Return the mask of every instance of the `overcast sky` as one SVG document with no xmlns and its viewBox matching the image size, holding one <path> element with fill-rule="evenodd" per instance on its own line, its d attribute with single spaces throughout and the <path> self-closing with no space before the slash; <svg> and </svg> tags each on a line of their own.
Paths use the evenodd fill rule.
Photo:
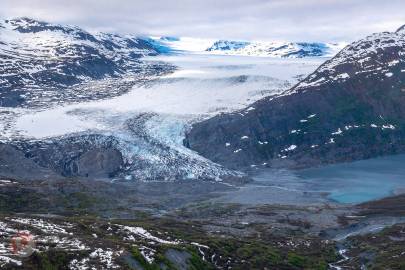
<svg viewBox="0 0 405 270">
<path fill-rule="evenodd" d="M 24 16 L 57 23 L 77 25 L 92 30 L 111 31 L 144 35 L 167 35 L 222 39 L 314 41 L 352 41 L 374 32 L 395 30 L 405 23 L 405 0 L 1 0 L 0 7 L 0 18 L 11 18 Z"/>
</svg>

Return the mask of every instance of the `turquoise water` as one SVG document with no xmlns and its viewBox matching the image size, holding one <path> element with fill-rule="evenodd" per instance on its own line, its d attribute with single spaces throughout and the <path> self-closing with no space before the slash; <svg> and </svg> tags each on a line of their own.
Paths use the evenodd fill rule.
<svg viewBox="0 0 405 270">
<path fill-rule="evenodd" d="M 307 183 L 310 189 L 321 190 L 329 193 L 328 198 L 343 203 L 359 203 L 392 195 L 396 191 L 405 188 L 405 155 L 398 155 L 373 159 L 341 164 L 327 166 L 303 170 L 296 172 L 297 176 Z"/>
<path fill-rule="evenodd" d="M 294 172 L 295 176 L 294 179 L 298 180 L 306 190 L 325 192 L 329 194 L 327 197 L 332 200 L 342 203 L 359 203 L 376 199 L 392 195 L 397 191 L 405 188 L 405 154 L 385 157 L 327 166 L 302 170 Z"/>
<path fill-rule="evenodd" d="M 400 190 L 405 191 L 405 155 L 398 155 L 333 165 L 324 166 L 316 168 L 294 171 L 290 170 L 270 169 L 261 170 L 252 176 L 255 182 L 245 185 L 237 190 L 224 194 L 219 200 L 225 202 L 248 204 L 272 204 L 295 205 L 308 205 L 328 202 L 331 201 L 348 204 L 355 204 L 381 198 L 392 195 Z"/>
<path fill-rule="evenodd" d="M 390 196 L 401 191 L 405 193 L 405 155 L 397 155 L 385 157 L 326 166 L 296 171 L 289 170 L 269 169 L 261 170 L 253 176 L 254 182 L 246 185 L 237 190 L 225 194 L 218 199 L 221 201 L 226 202 L 246 204 L 266 204 L 305 205 L 323 203 L 330 201 L 341 203 L 355 204 Z"/>
</svg>

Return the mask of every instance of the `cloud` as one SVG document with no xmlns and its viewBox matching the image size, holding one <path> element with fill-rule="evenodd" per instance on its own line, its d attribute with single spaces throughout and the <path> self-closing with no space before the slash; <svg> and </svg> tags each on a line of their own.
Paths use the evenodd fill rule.
<svg viewBox="0 0 405 270">
<path fill-rule="evenodd" d="M 57 23 L 78 25 L 88 29 L 145 35 L 161 35 L 184 36 L 207 38 L 278 40 L 305 41 L 351 41 L 374 32 L 385 31 L 393 31 L 400 26 L 405 23 L 405 1 L 401 0 L 382 1 L 378 0 L 2 0 L 0 14 L 4 18 L 20 17 L 24 16 Z"/>
</svg>

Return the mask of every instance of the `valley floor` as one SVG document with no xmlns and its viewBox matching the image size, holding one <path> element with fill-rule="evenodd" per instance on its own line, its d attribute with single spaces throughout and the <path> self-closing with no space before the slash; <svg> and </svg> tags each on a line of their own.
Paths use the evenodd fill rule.
<svg viewBox="0 0 405 270">
<path fill-rule="evenodd" d="M 265 184 L 256 174 L 254 182 L 237 187 L 222 183 L 193 180 L 176 182 L 151 182 L 125 181 L 110 182 L 79 179 L 52 181 L 26 181 L 4 180 L 0 181 L 0 207 L 2 211 L 0 218 L 0 263 L 3 269 L 42 269 L 45 265 L 73 269 L 95 268 L 100 269 L 266 269 L 359 269 L 365 266 L 369 269 L 401 269 L 405 258 L 404 249 L 405 207 L 403 195 L 354 205 L 332 202 L 325 192 L 315 194 L 301 188 L 311 187 L 296 181 L 292 197 L 294 201 L 288 200 L 288 193 L 280 194 L 279 182 L 272 182 L 270 187 L 275 193 L 266 193 L 265 201 L 257 199 L 257 184 Z M 29 232 L 35 239 L 34 253 L 26 258 L 11 252 L 11 241 L 20 232 Z M 229 198 L 240 198 L 240 192 L 253 187 L 253 193 L 244 193 L 244 200 L 229 201 Z M 291 188 L 294 182 L 290 180 L 287 184 Z M 385 268 L 381 268 L 386 262 L 390 264 Z"/>
</svg>

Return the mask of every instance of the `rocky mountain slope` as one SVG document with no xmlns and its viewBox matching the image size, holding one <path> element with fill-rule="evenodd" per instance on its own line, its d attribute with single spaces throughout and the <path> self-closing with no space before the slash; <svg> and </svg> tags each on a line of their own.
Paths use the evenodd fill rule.
<svg viewBox="0 0 405 270">
<path fill-rule="evenodd" d="M 276 97 L 265 98 L 238 112 L 230 114 L 224 114 L 194 125 L 184 142 L 187 146 L 213 161 L 235 168 L 243 166 L 261 166 L 281 164 L 285 166 L 301 167 L 366 158 L 381 155 L 405 152 L 405 110 L 403 105 L 405 101 L 405 34 L 403 26 L 396 32 L 387 32 L 374 34 L 347 46 L 333 58 L 322 65 L 312 74 L 289 90 Z"/>
<path fill-rule="evenodd" d="M 0 143 L 0 177 L 15 179 L 30 180 L 74 178 L 84 178 L 96 180 L 102 180 L 113 179 L 117 180 L 160 181 L 169 181 L 197 179 L 202 180 L 220 181 L 224 180 L 238 184 L 246 181 L 246 177 L 241 173 L 228 170 L 190 151 L 168 146 L 144 134 L 140 134 L 144 129 L 136 130 L 135 123 L 130 123 L 129 129 L 133 128 L 133 133 L 110 135 L 103 133 L 87 133 L 56 137 L 43 140 L 17 140 L 7 143 Z"/>
<path fill-rule="evenodd" d="M 92 34 L 80 28 L 53 24 L 38 21 L 27 18 L 0 21 L 0 106 L 33 106 L 39 103 L 53 101 L 58 102 L 77 100 L 78 95 L 82 100 L 85 98 L 110 96 L 125 90 L 132 80 L 138 80 L 150 75 L 161 72 L 163 68 L 158 66 L 148 68 L 145 63 L 140 61 L 141 57 L 147 55 L 156 55 L 157 51 L 145 40 L 130 36 L 122 36 L 114 34 L 100 33 Z M 122 78 L 127 78 L 126 82 L 122 82 Z M 115 81 L 120 78 L 120 82 Z"/>
</svg>

